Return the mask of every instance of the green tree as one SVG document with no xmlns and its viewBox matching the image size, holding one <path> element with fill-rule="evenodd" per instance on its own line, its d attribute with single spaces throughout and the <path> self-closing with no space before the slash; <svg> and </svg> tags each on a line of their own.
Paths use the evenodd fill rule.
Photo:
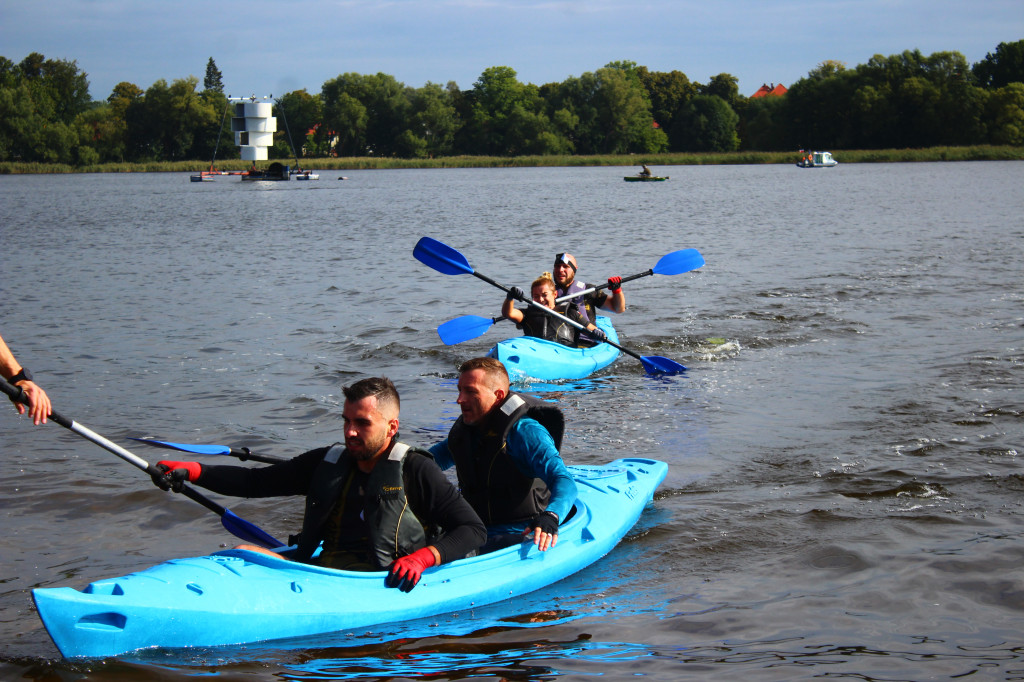
<svg viewBox="0 0 1024 682">
<path fill-rule="evenodd" d="M 223 79 L 222 72 L 218 69 L 212 56 L 208 59 L 203 86 L 205 91 L 213 91 L 223 93 Z"/>
<path fill-rule="evenodd" d="M 290 131 L 292 142 L 295 146 L 295 154 L 303 156 L 324 156 L 328 154 L 331 142 L 327 132 L 321 124 L 323 117 L 323 108 L 321 98 L 303 89 L 287 93 L 278 100 L 278 110 L 281 111 Z M 277 137 L 287 136 L 288 132 L 280 124 Z"/>
<path fill-rule="evenodd" d="M 697 95 L 688 103 L 670 134 L 673 139 L 678 139 L 681 147 L 687 151 L 712 152 L 726 152 L 738 149 L 739 141 L 737 132 L 738 116 L 724 99 L 716 95 Z"/>
<path fill-rule="evenodd" d="M 409 97 L 411 104 L 409 122 L 410 126 L 409 131 L 410 135 L 422 141 L 422 145 L 417 145 L 416 150 L 417 155 L 430 156 L 439 156 L 451 153 L 456 133 L 462 125 L 454 104 L 451 88 L 443 88 L 439 85 L 428 82 L 422 87 L 411 92 Z"/>
<path fill-rule="evenodd" d="M 741 148 L 766 151 L 778 151 L 791 149 L 786 133 L 785 121 L 786 105 L 785 98 L 772 96 L 748 100 L 739 127 Z"/>
<path fill-rule="evenodd" d="M 521 154 L 547 154 L 562 153 L 572 147 L 554 127 L 547 112 L 550 104 L 542 95 L 539 86 L 519 82 L 515 71 L 506 65 L 486 68 L 470 91 L 452 103 L 458 112 L 461 108 L 464 123 L 456 137 L 455 149 L 463 153 L 505 156 Z"/>
<path fill-rule="evenodd" d="M 846 70 L 846 66 L 844 62 L 829 59 L 822 62 L 809 72 L 808 77 L 812 79 L 820 80 L 830 78 L 839 75 Z"/>
<path fill-rule="evenodd" d="M 1000 145 L 1024 145 L 1024 82 L 1012 82 L 1002 87 L 991 91 L 986 103 L 985 114 L 985 119 L 990 143 Z"/>
<path fill-rule="evenodd" d="M 339 154 L 354 155 L 390 156 L 397 153 L 397 141 L 403 130 L 407 129 L 407 113 L 410 105 L 408 100 L 405 86 L 391 76 L 379 73 L 368 77 L 351 72 L 325 82 L 321 92 L 324 108 L 324 123 L 339 135 Z"/>
<path fill-rule="evenodd" d="M 1011 43 L 1000 43 L 994 53 L 988 53 L 982 61 L 975 64 L 972 68 L 973 74 L 980 85 L 986 88 L 1001 88 L 1011 83 L 1018 82 L 1024 82 L 1024 39 Z"/>
<path fill-rule="evenodd" d="M 576 128 L 571 132 L 569 140 L 579 154 L 653 153 L 667 149 L 668 139 L 663 130 L 655 128 L 646 91 L 637 74 L 619 66 L 603 68 L 563 82 L 549 100 L 549 107 L 554 111 L 560 111 L 559 117 L 561 121 L 577 120 Z"/>
<path fill-rule="evenodd" d="M 340 156 L 361 156 L 367 154 L 366 132 L 368 119 L 367 109 L 360 101 L 347 92 L 332 93 L 333 87 L 324 84 L 324 125 L 337 134 L 336 153 Z"/>
<path fill-rule="evenodd" d="M 80 71 L 74 61 L 46 59 L 42 54 L 33 52 L 16 66 L 4 57 L 0 62 L 0 158 L 26 161 L 74 163 L 76 159 L 76 149 L 79 143 L 75 120 L 78 115 L 89 109 L 91 102 L 86 74 Z"/>
<path fill-rule="evenodd" d="M 132 161 L 153 160 L 175 160 L 212 158 L 213 148 L 223 115 L 223 109 L 217 105 L 224 101 L 219 93 L 213 95 L 213 99 L 201 97 L 197 91 L 198 79 L 192 76 L 182 79 L 176 79 L 169 87 L 164 79 L 160 79 L 147 89 L 143 97 L 131 102 L 125 111 L 126 127 L 125 153 Z"/>
<path fill-rule="evenodd" d="M 738 88 L 738 79 L 730 74 L 726 73 L 721 73 L 712 77 L 707 85 L 698 86 L 699 94 L 717 96 L 732 107 L 735 106 L 740 96 Z"/>
<path fill-rule="evenodd" d="M 653 121 L 657 123 L 662 130 L 671 130 L 674 126 L 677 117 L 686 105 L 698 92 L 697 85 L 690 81 L 686 75 L 680 71 L 662 72 L 649 72 L 646 67 L 639 67 L 638 74 L 641 82 L 646 89 L 651 106 Z M 673 140 L 669 137 L 669 150 L 678 151 Z"/>
</svg>

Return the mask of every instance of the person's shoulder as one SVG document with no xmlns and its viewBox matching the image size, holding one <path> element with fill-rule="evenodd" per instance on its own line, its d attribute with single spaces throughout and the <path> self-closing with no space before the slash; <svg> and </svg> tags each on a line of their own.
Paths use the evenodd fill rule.
<svg viewBox="0 0 1024 682">
<path fill-rule="evenodd" d="M 317 447 L 306 451 L 294 458 L 295 459 L 321 459 L 327 456 L 331 449 L 340 446 L 344 451 L 344 445 L 340 443 L 330 445 Z"/>
<path fill-rule="evenodd" d="M 410 446 L 405 455 L 407 462 L 416 462 L 420 464 L 427 462 L 431 463 L 434 462 L 434 455 L 427 449 L 416 446 Z"/>
<path fill-rule="evenodd" d="M 525 415 L 517 420 L 510 432 L 510 436 L 513 434 L 527 438 L 535 438 L 549 435 L 547 429 L 535 418 L 528 415 Z"/>
<path fill-rule="evenodd" d="M 417 474 L 426 471 L 431 472 L 440 470 L 432 454 L 426 449 L 415 447 L 410 447 L 405 456 L 404 463 L 406 468 L 410 473 Z"/>
</svg>

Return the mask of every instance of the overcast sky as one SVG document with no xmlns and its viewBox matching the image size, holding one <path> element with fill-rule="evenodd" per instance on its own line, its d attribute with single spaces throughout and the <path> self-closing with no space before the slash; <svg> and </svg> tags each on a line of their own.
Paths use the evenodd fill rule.
<svg viewBox="0 0 1024 682">
<path fill-rule="evenodd" d="M 145 89 L 159 79 L 171 81 L 193 75 L 202 83 L 208 58 L 213 57 L 222 74 L 227 95 L 278 95 L 304 88 L 318 94 L 324 81 L 343 73 L 388 74 L 410 87 L 453 81 L 468 90 L 488 66 L 509 66 L 517 72 L 520 81 L 539 85 L 594 71 L 612 61 L 629 60 L 655 71 L 681 71 L 702 84 L 723 71 L 738 78 L 740 93 L 750 95 L 764 83 L 792 84 L 827 58 L 841 61 L 851 68 L 878 54 L 886 56 L 914 48 L 923 52 L 960 51 L 972 65 L 1002 43 L 1024 39 L 1024 0 L 308 0 L 297 2 L 255 0 L 0 0 L 0 54 L 17 63 L 33 51 L 55 59 L 75 60 L 89 78 L 91 97 L 104 100 L 118 82 L 127 81 Z"/>
</svg>

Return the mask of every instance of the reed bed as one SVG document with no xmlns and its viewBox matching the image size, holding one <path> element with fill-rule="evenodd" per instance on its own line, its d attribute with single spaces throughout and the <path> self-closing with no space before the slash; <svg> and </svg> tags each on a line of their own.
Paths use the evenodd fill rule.
<svg viewBox="0 0 1024 682">
<path fill-rule="evenodd" d="M 674 153 L 635 155 L 603 155 L 581 156 L 567 155 L 502 157 L 480 156 L 457 156 L 417 159 L 369 157 L 353 157 L 305 158 L 301 160 L 301 168 L 322 171 L 393 169 L 547 167 L 637 166 L 642 162 L 650 166 L 787 164 L 796 162 L 801 155 L 797 152 L 765 152 L 742 151 L 726 153 Z M 919 149 L 852 150 L 830 149 L 839 163 L 885 163 L 1002 160 L 1024 160 L 1024 146 L 982 146 L 938 147 Z M 209 170 L 209 161 L 110 163 L 81 166 L 36 163 L 0 162 L 0 174 L 160 172 L 197 172 Z M 251 163 L 241 160 L 223 160 L 216 164 L 217 170 L 238 171 L 247 169 Z M 293 165 L 294 159 L 280 159 L 282 163 Z"/>
</svg>

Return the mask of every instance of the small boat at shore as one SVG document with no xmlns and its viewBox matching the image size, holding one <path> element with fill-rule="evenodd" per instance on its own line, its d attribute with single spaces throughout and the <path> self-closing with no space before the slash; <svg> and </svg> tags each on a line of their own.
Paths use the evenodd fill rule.
<svg viewBox="0 0 1024 682">
<path fill-rule="evenodd" d="M 836 166 L 838 163 L 832 156 L 830 152 L 820 151 L 815 151 L 810 153 L 805 157 L 801 158 L 796 164 L 799 168 L 823 168 Z"/>
<path fill-rule="evenodd" d="M 521 336 L 500 341 L 486 354 L 503 362 L 513 382 L 529 378 L 541 380 L 580 379 L 609 365 L 619 357 L 619 350 L 610 344 L 602 343 L 586 348 L 576 348 L 530 336 Z M 604 331 L 610 341 L 618 343 L 617 333 L 608 317 L 597 315 L 595 325 Z"/>
<path fill-rule="evenodd" d="M 339 571 L 235 548 L 206 556 L 171 560 L 122 577 L 93 582 L 81 591 L 68 587 L 33 589 L 35 605 L 50 637 L 65 658 L 108 658 L 147 648 L 214 647 L 352 631 L 463 610 L 512 599 L 554 583 L 590 565 L 611 551 L 632 527 L 666 475 L 669 465 L 653 459 L 623 458 L 598 466 L 568 466 L 579 490 L 574 509 L 560 527 L 557 547 L 540 553 L 531 541 L 427 569 L 415 589 L 407 593 L 385 586 L 386 572 Z"/>
</svg>

